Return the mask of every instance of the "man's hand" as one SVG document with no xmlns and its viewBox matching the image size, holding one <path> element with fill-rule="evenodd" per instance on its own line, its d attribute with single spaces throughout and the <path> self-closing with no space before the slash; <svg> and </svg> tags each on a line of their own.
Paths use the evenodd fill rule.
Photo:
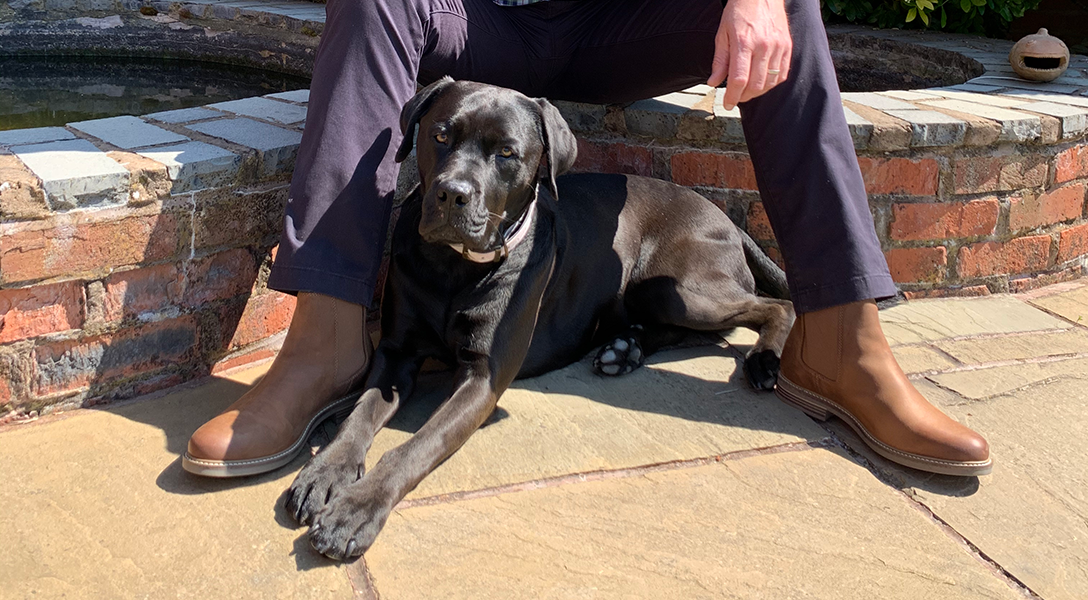
<svg viewBox="0 0 1088 600">
<path fill-rule="evenodd" d="M 738 103 L 759 96 L 787 78 L 792 54 L 792 43 L 783 0 L 728 0 L 723 12 L 719 28 L 716 36 L 712 72 L 707 84 L 715 87 L 728 78 L 723 105 L 729 111 Z"/>
</svg>

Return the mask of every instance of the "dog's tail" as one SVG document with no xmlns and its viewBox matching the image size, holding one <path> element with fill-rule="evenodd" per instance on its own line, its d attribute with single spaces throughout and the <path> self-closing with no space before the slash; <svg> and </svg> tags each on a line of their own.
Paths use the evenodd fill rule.
<svg viewBox="0 0 1088 600">
<path fill-rule="evenodd" d="M 738 228 L 742 238 L 743 249 L 746 261 L 754 277 L 757 288 L 771 297 L 786 300 L 790 298 L 788 286 L 785 274 L 766 254 L 754 240 L 742 229 Z"/>
</svg>

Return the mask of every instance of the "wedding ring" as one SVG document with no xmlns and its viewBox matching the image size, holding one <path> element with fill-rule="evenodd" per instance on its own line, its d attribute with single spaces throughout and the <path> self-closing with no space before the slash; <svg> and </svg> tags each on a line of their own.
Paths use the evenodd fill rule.
<svg viewBox="0 0 1088 600">
<path fill-rule="evenodd" d="M 777 75 L 781 72 L 779 70 L 775 69 L 771 69 L 766 72 L 770 75 Z"/>
</svg>

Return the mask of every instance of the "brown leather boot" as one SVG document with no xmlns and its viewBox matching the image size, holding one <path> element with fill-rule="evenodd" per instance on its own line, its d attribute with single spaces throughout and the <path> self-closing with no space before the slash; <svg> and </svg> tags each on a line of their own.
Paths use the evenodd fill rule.
<svg viewBox="0 0 1088 600">
<path fill-rule="evenodd" d="M 991 473 L 992 465 L 986 440 L 980 435 L 950 418 L 927 401 L 908 380 L 897 363 L 881 329 L 876 305 L 871 299 L 799 315 L 785 343 L 776 391 L 780 398 L 821 421 L 833 414 L 844 421 L 877 453 L 891 461 L 920 470 L 950 475 L 973 476 Z"/>
<path fill-rule="evenodd" d="M 365 308 L 333 297 L 304 292 L 299 294 L 295 312 L 282 348 L 265 376 L 226 411 L 200 427 L 192 436 L 182 460 L 182 467 L 191 473 L 213 477 L 231 477 L 263 473 L 287 464 L 303 450 L 314 427 L 330 415 L 351 411 L 364 382 L 372 351 L 371 341 L 365 330 Z"/>
</svg>

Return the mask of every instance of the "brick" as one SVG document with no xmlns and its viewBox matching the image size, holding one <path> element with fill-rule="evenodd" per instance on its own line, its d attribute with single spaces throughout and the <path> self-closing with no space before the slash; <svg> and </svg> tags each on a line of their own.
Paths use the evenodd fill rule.
<svg viewBox="0 0 1088 600">
<path fill-rule="evenodd" d="M 210 302 L 234 297 L 250 292 L 257 275 L 257 264 L 250 252 L 244 249 L 232 249 L 193 262 L 187 271 L 187 284 L 184 296 L 184 304 L 192 308 Z"/>
<path fill-rule="evenodd" d="M 286 330 L 290 323 L 296 303 L 295 297 L 277 292 L 271 292 L 250 298 L 236 325 L 229 345 L 231 349 L 242 347 L 267 338 Z"/>
<path fill-rule="evenodd" d="M 682 152 L 672 156 L 671 161 L 672 178 L 675 183 L 686 186 L 703 186 L 729 189 L 758 190 L 753 166 L 749 157 L 743 153 L 722 153 Z"/>
<path fill-rule="evenodd" d="M 867 192 L 873 194 L 935 195 L 937 193 L 940 168 L 935 159 L 879 158 L 860 157 L 858 160 Z"/>
<path fill-rule="evenodd" d="M 894 204 L 892 208 L 893 218 L 890 230 L 890 237 L 895 240 L 940 240 L 952 238 L 966 238 L 991 234 L 995 231 L 1000 211 L 998 200 L 992 197 L 966 202 L 936 203 Z"/>
<path fill-rule="evenodd" d="M 1083 224 L 1060 232 L 1057 262 L 1061 263 L 1081 257 L 1088 254 L 1088 224 Z"/>
<path fill-rule="evenodd" d="M 1072 280 L 1077 279 L 1081 276 L 1081 268 L 1079 266 L 1052 273 L 1046 273 L 1027 277 L 1013 278 L 1009 280 L 1009 291 L 1013 293 L 1021 293 Z"/>
<path fill-rule="evenodd" d="M 750 204 L 747 216 L 747 225 L 746 229 L 749 235 L 754 239 L 758 241 L 773 241 L 776 239 L 772 228 L 764 207 L 761 202 L 754 202 Z"/>
<path fill-rule="evenodd" d="M 39 396 L 71 391 L 87 387 L 102 387 L 113 381 L 157 370 L 167 366 L 187 363 L 195 356 L 198 339 L 195 323 L 191 317 L 175 318 L 115 333 L 87 338 L 39 345 L 34 351 L 34 393 Z"/>
<path fill-rule="evenodd" d="M 41 219 L 49 216 L 51 212 L 46 202 L 44 193 L 40 186 L 38 178 L 25 167 L 14 155 L 0 155 L 0 218 L 8 220 Z"/>
<path fill-rule="evenodd" d="M 942 246 L 931 248 L 910 248 L 892 249 L 885 252 L 885 256 L 894 282 L 936 282 L 944 279 L 947 265 L 947 249 Z"/>
<path fill-rule="evenodd" d="M 70 281 L 61 283 L 0 291 L 0 343 L 6 343 L 57 332 L 82 328 L 85 302 L 82 281 Z"/>
<path fill-rule="evenodd" d="M 1070 148 L 1056 155 L 1055 160 L 1055 182 L 1059 184 L 1079 178 L 1088 177 L 1088 145 L 1081 144 Z"/>
<path fill-rule="evenodd" d="M 652 154 L 649 148 L 621 143 L 596 142 L 578 139 L 578 155 L 573 170 L 580 172 L 593 172 L 616 173 L 650 176 L 652 171 Z"/>
<path fill-rule="evenodd" d="M 1042 157 L 1030 155 L 1003 155 L 974 157 L 958 159 L 953 162 L 953 184 L 955 193 L 960 194 L 980 193 L 1038 187 L 1045 184 L 1047 173 L 1047 166 Z"/>
<path fill-rule="evenodd" d="M 1084 206 L 1087 184 L 1077 184 L 1063 187 L 1038 196 L 1030 195 L 1010 199 L 1009 228 L 1014 232 L 1081 218 Z"/>
<path fill-rule="evenodd" d="M 103 306 L 105 319 L 112 322 L 127 318 L 133 318 L 145 313 L 161 310 L 177 303 L 180 297 L 182 286 L 177 266 L 171 263 L 114 273 L 104 280 Z"/>
<path fill-rule="evenodd" d="M 0 276 L 4 283 L 28 281 L 64 275 L 74 275 L 147 262 L 155 262 L 175 257 L 180 247 L 178 218 L 170 212 L 96 222 L 44 222 L 33 227 L 15 228 L 4 233 L 4 242 L 0 250 Z"/>
<path fill-rule="evenodd" d="M 987 242 L 975 244 L 961 248 L 958 257 L 958 273 L 961 278 L 971 278 L 1005 274 L 1017 274 L 1042 270 L 1048 266 L 1051 237 L 1043 235 L 1017 238 L 1007 242 Z"/>
<path fill-rule="evenodd" d="M 171 185 L 167 169 L 163 164 L 135 153 L 124 151 L 111 151 L 106 155 L 127 169 L 130 174 L 130 186 L 129 201 L 130 205 L 146 204 L 156 200 L 170 195 Z"/>
</svg>

